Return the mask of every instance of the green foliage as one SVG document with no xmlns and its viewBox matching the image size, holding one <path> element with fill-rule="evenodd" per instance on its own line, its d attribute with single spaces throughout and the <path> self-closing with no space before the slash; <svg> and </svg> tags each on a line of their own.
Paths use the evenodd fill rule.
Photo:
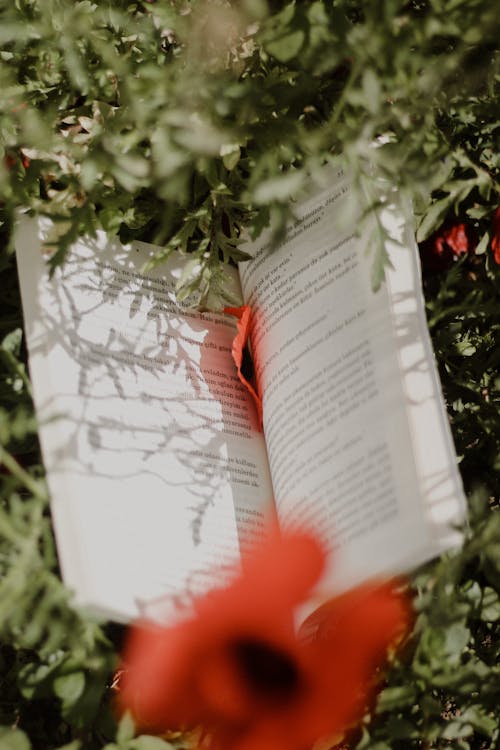
<svg viewBox="0 0 500 750">
<path fill-rule="evenodd" d="M 0 747 L 9 750 L 167 750 L 189 740 L 138 736 L 127 717 L 117 726 L 112 713 L 114 674 L 122 635 L 120 627 L 97 623 L 74 609 L 58 574 L 27 370 L 11 235 L 14 211 L 23 206 L 52 216 L 59 225 L 59 244 L 51 264 L 61 263 L 73 238 L 101 227 L 127 241 L 135 237 L 160 244 L 159 264 L 176 248 L 186 255 L 186 267 L 178 289 L 179 298 L 196 292 L 200 307 L 209 305 L 209 291 L 221 302 L 228 298 L 220 261 L 242 260 L 241 231 L 244 225 L 254 237 L 270 222 L 277 237 L 288 215 L 290 199 L 322 164 L 341 152 L 359 187 L 374 170 L 413 199 L 420 241 L 428 239 L 443 221 L 464 222 L 472 235 L 471 252 L 444 272 L 426 275 L 427 312 L 462 474 L 471 505 L 470 531 L 463 549 L 417 572 L 413 580 L 418 613 L 413 640 L 388 675 L 374 713 L 351 743 L 361 750 L 429 748 L 492 749 L 499 743 L 498 682 L 500 604 L 499 441 L 498 267 L 492 258 L 493 214 L 500 203 L 499 114 L 498 105 L 500 16 L 491 0 L 353 0 L 286 2 L 275 0 L 173 0 L 157 3 L 135 0 L 0 0 L 0 573 Z M 376 235 L 372 255 L 374 286 L 382 282 L 385 263 L 382 236 Z"/>
<path fill-rule="evenodd" d="M 446 554 L 438 563 L 428 566 L 414 576 L 418 614 L 411 649 L 392 669 L 387 687 L 382 690 L 376 708 L 376 720 L 366 733 L 357 748 L 376 748 L 378 742 L 389 741 L 392 748 L 419 747 L 420 740 L 425 740 L 430 748 L 448 748 L 450 740 L 459 741 L 460 748 L 495 748 L 499 739 L 498 688 L 500 676 L 499 628 L 500 516 L 490 510 L 484 492 L 476 491 L 471 497 L 471 529 L 463 549 L 457 554 Z"/>
<path fill-rule="evenodd" d="M 4 162 L 0 169 L 6 212 L 25 204 L 63 221 L 55 264 L 61 261 L 71 240 L 81 231 L 93 232 L 99 225 L 126 240 L 139 235 L 164 247 L 159 262 L 174 248 L 195 254 L 197 272 L 187 279 L 183 294 L 197 291 L 204 306 L 212 281 L 217 287 L 219 259 L 238 261 L 241 224 L 245 223 L 254 234 L 271 217 L 278 233 L 288 212 L 289 197 L 302 185 L 306 170 L 315 172 L 323 161 L 341 149 L 356 179 L 374 167 L 413 196 L 422 217 L 418 236 L 423 239 L 445 215 L 473 192 L 487 215 L 498 200 L 497 107 L 499 17 L 489 0 L 356 3 L 352 0 L 272 3 L 217 0 L 161 3 L 34 0 L 0 4 L 0 131 Z"/>
<path fill-rule="evenodd" d="M 176 746 L 159 737 L 148 735 L 142 735 L 136 736 L 134 724 L 129 714 L 125 714 L 119 722 L 117 729 L 115 742 L 107 744 L 103 750 L 176 750 Z"/>
</svg>

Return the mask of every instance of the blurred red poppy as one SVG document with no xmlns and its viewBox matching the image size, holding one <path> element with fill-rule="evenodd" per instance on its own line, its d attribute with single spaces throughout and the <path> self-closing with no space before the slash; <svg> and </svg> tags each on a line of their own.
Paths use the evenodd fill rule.
<svg viewBox="0 0 500 750">
<path fill-rule="evenodd" d="M 19 157 L 10 153 L 5 154 L 3 159 L 5 167 L 9 170 L 14 168 L 18 162 L 18 158 L 20 158 L 20 161 L 25 170 L 29 167 L 30 163 L 30 159 L 21 152 Z"/>
<path fill-rule="evenodd" d="M 304 601 L 323 570 L 325 556 L 319 544 L 308 535 L 297 533 L 281 538 L 273 535 L 249 561 L 242 573 L 226 588 L 213 591 L 194 602 L 194 614 L 183 622 L 169 627 L 141 625 L 132 630 L 124 656 L 124 675 L 119 694 L 120 709 L 130 709 L 141 728 L 155 731 L 200 725 L 204 728 L 204 745 L 211 750 L 303 750 L 319 739 L 343 731 L 349 724 L 361 716 L 373 692 L 375 669 L 382 663 L 388 646 L 407 630 L 410 619 L 408 602 L 390 586 L 363 586 L 329 602 L 298 636 L 294 626 L 295 609 Z"/>
<path fill-rule="evenodd" d="M 500 265 L 500 206 L 498 206 L 494 214 L 493 219 L 493 236 L 491 241 L 491 245 L 495 262 Z"/>
<path fill-rule="evenodd" d="M 226 307 L 223 312 L 233 315 L 238 319 L 237 324 L 237 334 L 233 340 L 232 349 L 232 356 L 237 368 L 238 376 L 243 385 L 250 393 L 254 401 L 257 411 L 259 424 L 262 428 L 262 402 L 257 390 L 253 369 L 253 365 L 248 347 L 251 328 L 251 308 L 247 304 L 239 307 Z"/>
</svg>

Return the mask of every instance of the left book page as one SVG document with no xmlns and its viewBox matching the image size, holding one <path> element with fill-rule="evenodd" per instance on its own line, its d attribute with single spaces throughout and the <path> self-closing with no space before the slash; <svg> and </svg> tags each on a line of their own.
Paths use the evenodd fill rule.
<svg viewBox="0 0 500 750">
<path fill-rule="evenodd" d="M 82 238 L 72 246 L 66 261 L 49 280 L 44 254 L 54 228 L 48 220 L 23 217 L 16 232 L 16 248 L 32 381 L 59 555 L 64 580 L 75 593 L 76 603 L 102 616 L 124 621 L 142 615 L 165 614 L 182 599 L 214 584 L 264 526 L 265 517 L 272 512 L 272 491 L 264 442 L 249 395 L 238 380 L 230 351 L 235 332 L 234 319 L 218 314 L 202 314 L 175 304 L 174 286 L 183 266 L 178 257 L 147 274 L 141 270 L 156 248 L 139 242 L 126 247 L 98 232 L 97 238 Z"/>
</svg>

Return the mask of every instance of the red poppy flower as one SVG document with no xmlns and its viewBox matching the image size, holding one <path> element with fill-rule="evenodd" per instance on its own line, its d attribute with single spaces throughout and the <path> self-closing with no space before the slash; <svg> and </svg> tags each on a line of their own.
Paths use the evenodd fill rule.
<svg viewBox="0 0 500 750">
<path fill-rule="evenodd" d="M 457 257 L 468 252 L 469 248 L 469 241 L 466 229 L 465 224 L 461 223 L 442 230 L 442 234 L 437 237 L 435 241 L 435 246 L 438 253 L 442 255 L 446 252 L 448 248 L 452 251 L 453 255 Z"/>
<path fill-rule="evenodd" d="M 16 166 L 17 162 L 17 157 L 9 153 L 4 155 L 4 164 L 7 169 L 10 170 Z M 25 170 L 29 167 L 30 163 L 30 159 L 21 152 L 20 159 L 21 163 Z"/>
<path fill-rule="evenodd" d="M 324 568 L 325 556 L 319 544 L 308 535 L 296 533 L 280 538 L 273 536 L 250 559 L 242 573 L 225 588 L 208 593 L 194 603 L 194 614 L 183 622 L 169 627 L 139 625 L 132 631 L 124 656 L 124 677 L 119 696 L 121 709 L 130 709 L 140 725 L 150 731 L 198 725 L 204 727 L 206 747 L 213 750 L 302 750 L 318 739 L 339 732 L 363 713 L 374 686 L 374 669 L 381 664 L 388 646 L 405 631 L 409 622 L 409 605 L 389 585 L 361 587 L 330 601 L 298 636 L 294 626 L 295 609 L 303 602 Z"/>
<path fill-rule="evenodd" d="M 13 168 L 15 166 L 16 162 L 16 161 L 15 157 L 11 154 L 6 154 L 3 159 L 5 167 L 9 170 Z"/>
<path fill-rule="evenodd" d="M 491 241 L 491 245 L 495 262 L 500 265 L 500 205 L 496 210 L 493 217 L 493 237 Z"/>
<path fill-rule="evenodd" d="M 420 244 L 420 253 L 423 269 L 430 272 L 446 270 L 459 257 L 472 251 L 476 244 L 476 239 L 470 227 L 463 223 L 459 223 L 455 224 L 445 223 L 425 241 Z"/>
<path fill-rule="evenodd" d="M 238 319 L 237 326 L 237 333 L 233 341 L 232 348 L 232 356 L 237 368 L 238 376 L 241 382 L 250 393 L 254 401 L 258 413 L 259 425 L 262 426 L 262 401 L 258 394 L 253 375 L 253 366 L 248 348 L 248 344 L 251 327 L 251 309 L 247 304 L 239 307 L 226 307 L 223 312 L 233 315 Z"/>
</svg>

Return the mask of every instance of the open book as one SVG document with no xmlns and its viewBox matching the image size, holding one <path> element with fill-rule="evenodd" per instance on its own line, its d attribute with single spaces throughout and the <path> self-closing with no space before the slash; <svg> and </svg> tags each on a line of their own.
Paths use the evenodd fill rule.
<svg viewBox="0 0 500 750">
<path fill-rule="evenodd" d="M 146 273 L 142 270 L 156 248 L 139 242 L 126 247 L 102 234 L 76 241 L 63 267 L 49 280 L 42 252 L 51 232 L 50 221 L 23 218 L 17 231 L 17 252 L 32 380 L 62 572 L 78 603 L 106 617 L 125 620 L 169 606 L 217 582 L 228 565 L 247 551 L 273 516 L 280 524 L 315 528 L 332 552 L 332 564 L 317 595 L 343 590 L 366 579 L 408 570 L 457 542 L 465 503 L 424 316 L 416 246 L 407 222 L 390 206 L 378 217 L 392 237 L 385 244 L 393 264 L 380 291 L 372 292 L 365 236 L 357 236 L 354 221 L 345 221 L 350 185 L 340 170 L 329 183 L 299 204 L 282 244 L 268 253 L 269 235 L 246 247 L 254 258 L 232 272 L 231 281 L 253 311 L 252 351 L 263 404 L 263 431 L 259 426 L 254 403 L 238 379 L 231 352 L 236 320 L 229 315 L 201 313 L 175 304 L 174 286 L 182 270 L 182 259 L 172 258 L 167 265 Z"/>
</svg>

